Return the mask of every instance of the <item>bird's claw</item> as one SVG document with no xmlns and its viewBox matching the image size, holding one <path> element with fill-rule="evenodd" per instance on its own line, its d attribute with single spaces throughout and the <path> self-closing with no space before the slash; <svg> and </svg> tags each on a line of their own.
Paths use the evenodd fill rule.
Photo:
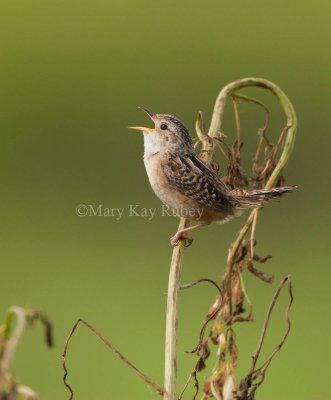
<svg viewBox="0 0 331 400">
<path fill-rule="evenodd" d="M 192 244 L 194 240 L 192 239 L 194 238 L 186 237 L 184 238 L 186 242 L 185 245 L 185 247 L 190 247 Z"/>
<path fill-rule="evenodd" d="M 184 240 L 185 242 L 185 247 L 189 247 L 193 242 L 193 239 L 185 235 L 180 232 L 178 232 L 170 239 L 171 243 L 172 246 L 176 246 L 179 245 L 181 240 Z"/>
</svg>

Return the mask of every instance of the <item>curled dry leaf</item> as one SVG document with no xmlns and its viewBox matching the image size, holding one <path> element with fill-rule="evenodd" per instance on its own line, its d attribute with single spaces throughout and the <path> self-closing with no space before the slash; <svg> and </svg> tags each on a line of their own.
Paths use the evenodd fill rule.
<svg viewBox="0 0 331 400">
<path fill-rule="evenodd" d="M 204 127 L 204 135 L 201 141 L 203 151 L 201 159 L 211 162 L 214 158 L 214 149 L 219 148 L 227 164 L 227 170 L 223 180 L 229 187 L 240 190 L 269 188 L 284 185 L 285 181 L 282 170 L 289 157 L 294 144 L 296 129 L 296 116 L 292 105 L 286 95 L 275 85 L 268 81 L 257 78 L 247 78 L 230 84 L 222 90 L 217 99 L 210 128 L 207 134 Z M 204 319 L 204 334 L 207 321 L 213 320 L 213 325 L 207 337 L 209 344 L 217 346 L 217 363 L 211 375 L 206 378 L 203 388 L 203 400 L 211 397 L 222 400 L 236 398 L 242 400 L 248 399 L 253 400 L 255 392 L 264 379 L 265 370 L 269 365 L 274 355 L 259 369 L 253 368 L 249 375 L 238 384 L 234 376 L 238 354 L 233 326 L 238 322 L 249 322 L 253 321 L 252 305 L 244 284 L 243 275 L 246 270 L 259 279 L 267 283 L 273 283 L 274 276 L 257 268 L 255 264 L 265 263 L 271 256 L 260 257 L 255 251 L 256 242 L 255 234 L 259 209 L 255 209 L 251 213 L 229 249 L 226 271 L 221 280 L 220 288 L 223 294 L 222 298 L 217 297 Z M 250 173 L 246 172 L 242 166 L 243 142 L 238 107 L 238 100 L 249 102 L 259 106 L 265 112 L 265 121 L 264 126 L 258 129 L 257 144 Z M 259 86 L 269 90 L 277 97 L 287 117 L 286 125 L 280 134 L 274 145 L 267 135 L 270 119 L 270 112 L 267 106 L 260 101 L 237 92 L 237 90 L 249 86 Z M 224 113 L 224 105 L 230 96 L 233 102 L 236 130 L 235 140 L 232 145 L 226 143 L 224 137 L 219 137 Z M 288 330 L 277 350 L 281 348 L 290 330 Z M 205 135 L 210 136 L 214 141 L 209 143 Z M 201 113 L 199 126 L 204 126 Z M 203 145 L 208 142 L 208 146 Z"/>
</svg>

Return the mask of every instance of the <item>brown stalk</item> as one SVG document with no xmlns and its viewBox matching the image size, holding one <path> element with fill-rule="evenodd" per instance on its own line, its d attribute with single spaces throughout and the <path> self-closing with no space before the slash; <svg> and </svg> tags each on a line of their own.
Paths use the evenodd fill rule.
<svg viewBox="0 0 331 400">
<path fill-rule="evenodd" d="M 207 134 L 204 126 L 203 115 L 199 111 L 196 126 L 197 135 L 202 148 L 200 158 L 208 164 L 212 164 L 215 147 L 220 145 L 221 130 L 226 100 L 231 96 L 233 101 L 237 131 L 237 137 L 234 148 L 235 162 L 240 162 L 240 152 L 241 146 L 239 117 L 236 98 L 250 101 L 262 107 L 266 112 L 265 126 L 260 129 L 258 145 L 253 161 L 253 168 L 257 164 L 263 140 L 271 147 L 265 135 L 269 122 L 269 110 L 264 104 L 257 100 L 237 93 L 238 90 L 248 87 L 259 87 L 269 90 L 275 95 L 283 109 L 287 119 L 285 127 L 276 146 L 272 149 L 264 171 L 263 188 L 268 189 L 274 186 L 280 178 L 282 171 L 292 152 L 295 140 L 297 123 L 295 111 L 289 99 L 281 89 L 270 81 L 259 78 L 246 78 L 231 83 L 222 89 L 216 100 L 210 127 Z M 180 274 L 182 266 L 182 259 L 184 247 L 180 245 L 174 249 L 170 270 L 167 311 L 165 383 L 165 397 L 169 400 L 176 400 L 176 357 L 178 298 L 180 286 Z M 251 311 L 246 319 L 233 315 L 232 286 L 232 277 L 240 249 L 244 246 L 246 236 L 250 230 L 250 259 L 254 258 L 253 244 L 259 209 L 253 209 L 229 250 L 226 270 L 222 280 L 223 305 L 213 306 L 219 314 L 221 319 L 225 324 L 229 324 L 225 331 L 236 321 L 252 319 Z M 217 394 L 217 385 L 229 386 L 228 381 L 234 385 L 235 380 L 233 376 L 223 377 L 214 373 L 210 385 L 214 398 Z M 277 162 L 275 162 L 275 157 L 281 146 L 282 152 Z M 187 381 L 197 377 L 194 369 Z M 182 229 L 186 222 L 183 218 L 178 229 Z M 227 395 L 229 399 L 233 396 L 232 390 L 228 390 Z M 229 350 L 235 360 L 235 348 Z M 258 273 L 256 269 L 250 267 L 251 271 Z M 262 273 L 261 278 L 269 279 Z M 249 299 L 244 290 L 243 296 Z M 224 382 L 214 380 L 223 378 Z M 242 273 L 238 269 L 239 277 Z M 223 395 L 222 400 L 227 400 Z"/>
<path fill-rule="evenodd" d="M 96 335 L 109 348 L 132 370 L 150 386 L 163 396 L 165 390 L 155 382 L 141 371 L 124 356 L 110 341 L 91 324 L 79 318 L 73 326 L 66 339 L 62 356 L 62 364 L 64 371 L 63 381 L 70 393 L 70 400 L 72 400 L 74 395 L 73 389 L 67 382 L 68 371 L 66 364 L 66 357 L 69 344 L 77 328 L 80 323 L 84 325 Z"/>
</svg>

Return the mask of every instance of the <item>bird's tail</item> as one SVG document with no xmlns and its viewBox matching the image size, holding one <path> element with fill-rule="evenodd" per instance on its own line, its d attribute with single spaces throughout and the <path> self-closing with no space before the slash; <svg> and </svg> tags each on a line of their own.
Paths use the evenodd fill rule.
<svg viewBox="0 0 331 400">
<path fill-rule="evenodd" d="M 286 193 L 289 193 L 295 190 L 299 186 L 284 186 L 286 187 L 281 187 L 269 189 L 263 189 L 251 191 L 238 191 L 234 190 L 232 193 L 234 197 L 237 202 L 237 206 L 239 209 L 254 208 L 263 206 L 263 204 L 273 199 L 281 196 Z"/>
</svg>

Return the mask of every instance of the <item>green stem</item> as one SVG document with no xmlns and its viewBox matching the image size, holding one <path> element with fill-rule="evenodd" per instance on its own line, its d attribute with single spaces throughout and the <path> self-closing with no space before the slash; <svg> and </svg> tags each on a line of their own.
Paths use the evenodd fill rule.
<svg viewBox="0 0 331 400">
<path fill-rule="evenodd" d="M 261 87 L 270 90 L 276 97 L 279 101 L 287 118 L 287 123 L 285 128 L 287 131 L 286 139 L 284 145 L 282 154 L 277 165 L 267 183 L 265 188 L 271 188 L 274 184 L 290 156 L 294 146 L 297 126 L 297 117 L 293 106 L 286 94 L 275 84 L 265 79 L 257 78 L 246 78 L 235 81 L 229 84 L 223 88 L 217 97 L 208 134 L 211 137 L 215 137 L 221 129 L 222 122 L 227 98 L 236 91 L 248 87 Z"/>
<path fill-rule="evenodd" d="M 202 113 L 198 113 L 198 119 L 196 125 L 198 136 L 202 144 L 202 151 L 200 157 L 204 162 L 209 163 L 211 162 L 215 148 L 215 143 L 213 138 L 219 136 L 224 112 L 224 108 L 227 98 L 237 90 L 247 87 L 262 87 L 269 90 L 276 96 L 283 108 L 287 119 L 287 123 L 285 128 L 287 132 L 282 154 L 277 165 L 267 183 L 265 188 L 269 188 L 273 186 L 287 161 L 292 151 L 295 140 L 297 121 L 296 115 L 293 107 L 289 99 L 281 89 L 270 81 L 259 78 L 246 78 L 231 83 L 224 87 L 217 97 L 208 134 L 205 134 Z M 168 288 L 166 325 L 165 366 L 165 390 L 164 399 L 171 400 L 176 400 L 177 355 L 176 351 L 177 341 L 178 313 L 180 279 L 184 246 L 181 244 L 174 248 L 171 261 Z M 256 210 L 253 210 L 238 236 L 233 246 L 231 246 L 228 258 L 228 268 L 231 263 L 240 243 L 253 221 Z M 178 230 L 182 229 L 187 226 L 187 221 L 181 218 Z"/>
<path fill-rule="evenodd" d="M 16 306 L 12 306 L 7 312 L 5 319 L 4 336 L 5 343 L 3 351 L 1 355 L 0 364 L 0 383 L 3 378 L 10 370 L 13 359 L 17 345 L 23 333 L 27 323 L 25 313 L 23 309 Z M 17 318 L 17 323 L 14 331 L 10 339 L 9 336 L 10 327 L 14 314 Z"/>
<path fill-rule="evenodd" d="M 226 100 L 230 95 L 239 90 L 248 87 L 261 87 L 270 90 L 278 100 L 282 107 L 287 119 L 285 129 L 287 132 L 283 150 L 276 166 L 266 184 L 265 189 L 273 187 L 287 162 L 293 150 L 295 142 L 297 127 L 297 117 L 293 106 L 286 94 L 275 84 L 267 80 L 259 78 L 245 78 L 231 83 L 223 88 L 217 97 L 208 134 L 211 138 L 217 136 L 221 128 L 224 112 Z M 247 233 L 253 221 L 255 213 L 259 213 L 257 209 L 254 209 L 251 213 L 245 224 L 243 226 L 229 252 L 228 259 L 228 268 L 230 268 L 236 253 L 241 242 Z"/>
</svg>

